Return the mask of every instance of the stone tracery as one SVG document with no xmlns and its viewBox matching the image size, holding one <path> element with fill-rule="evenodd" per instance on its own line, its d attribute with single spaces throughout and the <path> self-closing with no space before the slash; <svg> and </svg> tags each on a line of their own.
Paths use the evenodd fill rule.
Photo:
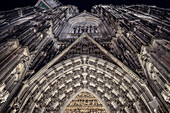
<svg viewBox="0 0 170 113">
<path fill-rule="evenodd" d="M 145 91 L 143 86 L 142 86 L 132 77 L 116 66 L 100 59 L 89 56 L 80 56 L 63 62 L 55 66 L 50 69 L 38 79 L 36 83 L 32 84 L 31 86 L 34 86 L 33 89 L 27 90 L 30 91 L 28 98 L 23 98 L 25 105 L 22 105 L 22 108 L 20 112 L 28 112 L 33 111 L 37 109 L 44 108 L 43 110 L 47 111 L 54 111 L 59 110 L 62 112 L 64 108 L 63 107 L 72 96 L 83 89 L 86 89 L 92 92 L 99 97 L 107 112 L 114 111 L 138 112 L 149 112 L 149 109 L 140 109 L 147 106 L 145 102 L 147 98 L 143 95 L 149 95 Z M 34 105 L 30 105 L 29 103 L 34 103 Z M 69 61 L 73 61 L 71 65 Z M 103 67 L 102 69 L 103 64 L 107 64 Z M 24 101 L 28 99 L 30 101 Z M 151 101 L 151 97 L 149 100 Z"/>
<path fill-rule="evenodd" d="M 39 0 L 35 7 L 18 8 L 11 11 L 0 12 L 0 112 L 10 112 L 14 113 L 19 112 L 50 112 L 63 113 L 68 104 L 72 101 L 74 97 L 83 91 L 90 93 L 100 102 L 107 113 L 118 112 L 139 112 L 143 113 L 147 112 L 156 113 L 166 112 L 170 111 L 170 104 L 169 69 L 170 60 L 168 59 L 170 54 L 169 39 L 170 34 L 169 11 L 166 9 L 144 5 L 117 6 L 109 5 L 97 5 L 93 7 L 91 13 L 84 11 L 80 14 L 77 7 L 69 5 L 65 6 L 58 1 L 52 0 Z"/>
</svg>

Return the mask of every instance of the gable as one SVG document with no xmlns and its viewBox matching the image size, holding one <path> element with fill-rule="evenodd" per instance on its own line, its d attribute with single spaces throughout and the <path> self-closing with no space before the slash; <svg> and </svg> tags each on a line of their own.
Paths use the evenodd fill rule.
<svg viewBox="0 0 170 113">
<path fill-rule="evenodd" d="M 33 79 L 29 81 L 31 81 L 41 74 L 42 74 L 48 69 L 57 63 L 63 58 L 64 58 L 65 54 L 66 56 L 67 54 L 71 49 L 72 48 L 74 48 L 76 44 L 77 44 L 83 40 L 81 39 L 86 39 L 90 41 L 100 50 L 99 53 L 101 50 L 102 54 L 103 54 L 107 56 L 107 58 L 111 59 L 113 61 L 111 62 L 115 64 L 124 70 L 126 72 L 135 78 L 137 81 L 142 82 L 142 78 L 141 80 L 140 77 L 129 68 L 125 65 L 118 59 L 115 57 L 109 52 L 99 44 L 91 37 L 86 33 L 84 32 L 84 33 L 72 43 L 59 54 L 53 59 L 48 63 L 33 76 L 35 77 L 30 79 Z"/>
</svg>

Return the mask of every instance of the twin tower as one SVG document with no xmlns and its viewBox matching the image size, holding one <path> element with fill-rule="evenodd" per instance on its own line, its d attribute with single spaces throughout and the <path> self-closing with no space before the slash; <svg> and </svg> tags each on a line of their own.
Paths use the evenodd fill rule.
<svg viewBox="0 0 170 113">
<path fill-rule="evenodd" d="M 0 12 L 0 112 L 7 113 L 166 113 L 170 112 L 170 35 L 170 10 L 156 7 L 157 6 L 137 5 L 123 6 L 103 5 L 97 5 L 92 7 L 91 12 L 84 11 L 79 13 L 77 6 L 67 5 L 62 5 L 59 1 L 51 0 L 39 0 L 35 6 L 29 7 L 17 8 L 13 10 Z"/>
</svg>

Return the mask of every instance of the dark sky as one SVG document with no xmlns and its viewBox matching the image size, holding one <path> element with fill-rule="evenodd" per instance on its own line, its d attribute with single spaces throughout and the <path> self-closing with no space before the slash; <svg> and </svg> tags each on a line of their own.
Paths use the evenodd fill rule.
<svg viewBox="0 0 170 113">
<path fill-rule="evenodd" d="M 90 11 L 91 7 L 98 4 L 106 4 L 121 5 L 126 4 L 124 5 L 139 4 L 156 5 L 156 6 L 166 8 L 170 8 L 170 0 L 60 0 L 61 3 L 65 5 L 70 4 L 70 5 L 74 5 L 78 6 L 79 10 L 81 11 L 85 10 Z M 0 0 L 0 11 L 10 10 L 13 9 L 17 7 L 34 6 L 38 0 Z"/>
</svg>

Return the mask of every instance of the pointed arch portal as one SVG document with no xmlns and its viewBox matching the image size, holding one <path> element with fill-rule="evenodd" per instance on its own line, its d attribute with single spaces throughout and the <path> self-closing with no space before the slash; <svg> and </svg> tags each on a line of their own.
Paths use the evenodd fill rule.
<svg viewBox="0 0 170 113">
<path fill-rule="evenodd" d="M 38 76 L 38 78 L 34 80 L 32 84 L 26 85 L 22 90 L 18 97 L 22 97 L 18 99 L 23 103 L 19 112 L 33 112 L 37 113 L 42 112 L 51 112 L 49 111 L 64 113 L 65 109 L 69 104 L 80 92 L 85 91 L 91 93 L 103 106 L 107 113 L 111 113 L 121 111 L 132 113 L 141 112 L 145 112 L 150 110 L 150 106 L 147 102 L 149 98 L 145 98 L 150 96 L 148 90 L 146 90 L 144 86 L 140 84 L 137 80 L 123 70 L 117 66 L 105 60 L 90 56 L 86 55 L 83 55 L 78 57 L 72 58 L 62 62 L 54 66 L 49 69 L 43 74 Z"/>
<path fill-rule="evenodd" d="M 103 109 L 108 113 L 162 113 L 170 112 L 170 75 L 170 62 L 169 58 L 170 44 L 169 37 L 170 31 L 169 14 L 169 10 L 145 5 L 115 6 L 111 5 L 96 5 L 92 7 L 91 13 L 86 11 L 80 13 L 77 7 L 73 5 L 63 5 L 57 0 L 39 0 L 36 5 L 37 7 L 30 7 L 18 8 L 13 10 L 0 12 L 0 113 L 4 112 L 11 113 L 64 113 L 70 105 L 78 96 L 88 94 L 99 102 Z M 48 11 L 44 9 L 49 9 Z"/>
</svg>

